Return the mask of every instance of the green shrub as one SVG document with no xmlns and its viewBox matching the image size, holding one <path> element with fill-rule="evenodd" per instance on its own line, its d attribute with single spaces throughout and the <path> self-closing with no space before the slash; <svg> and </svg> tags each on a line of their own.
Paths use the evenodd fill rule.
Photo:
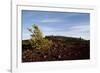
<svg viewBox="0 0 100 73">
<path fill-rule="evenodd" d="M 47 39 L 43 37 L 43 35 L 38 26 L 34 24 L 33 26 L 32 24 L 32 27 L 28 29 L 32 34 L 31 33 L 31 37 L 30 42 L 33 49 L 49 49 L 52 45 L 52 41 Z"/>
</svg>

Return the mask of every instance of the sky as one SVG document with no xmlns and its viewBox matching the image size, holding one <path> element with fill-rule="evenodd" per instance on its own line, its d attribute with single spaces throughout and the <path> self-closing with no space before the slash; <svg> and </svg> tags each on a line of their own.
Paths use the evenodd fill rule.
<svg viewBox="0 0 100 73">
<path fill-rule="evenodd" d="M 44 36 L 49 35 L 59 36 L 74 37 L 78 37 L 78 38 L 80 37 L 84 39 L 89 40 L 90 38 L 90 15 L 89 13 L 69 12 L 60 12 L 46 11 L 42 11 L 26 10 L 22 10 L 21 14 L 22 16 L 21 15 L 22 19 L 21 17 L 22 21 L 22 38 L 23 40 L 31 38 L 30 35 L 31 34 L 28 30 L 28 28 L 29 28 L 34 24 L 38 25 L 40 29 L 43 33 Z"/>
</svg>

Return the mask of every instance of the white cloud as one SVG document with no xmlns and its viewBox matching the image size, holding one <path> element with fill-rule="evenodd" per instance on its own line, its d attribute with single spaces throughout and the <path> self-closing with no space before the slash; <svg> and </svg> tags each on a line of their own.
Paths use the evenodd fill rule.
<svg viewBox="0 0 100 73">
<path fill-rule="evenodd" d="M 59 19 L 55 19 L 54 18 L 50 19 L 46 19 L 39 21 L 42 22 L 46 23 L 55 22 L 61 22 L 63 20 Z"/>
<path fill-rule="evenodd" d="M 78 26 L 73 26 L 69 29 L 72 31 L 77 33 L 78 32 L 85 32 L 90 30 L 90 26 L 88 25 L 76 25 Z"/>
<path fill-rule="evenodd" d="M 43 27 L 42 26 L 41 31 L 45 32 L 46 31 L 47 32 L 54 31 L 54 29 L 49 27 Z"/>
</svg>

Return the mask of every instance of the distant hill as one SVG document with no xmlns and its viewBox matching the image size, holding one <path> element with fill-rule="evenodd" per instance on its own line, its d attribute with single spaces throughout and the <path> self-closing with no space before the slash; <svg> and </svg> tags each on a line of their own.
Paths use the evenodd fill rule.
<svg viewBox="0 0 100 73">
<path fill-rule="evenodd" d="M 71 40 L 69 41 L 74 40 L 84 40 L 85 42 L 85 39 L 84 39 L 80 37 L 81 38 L 72 37 L 60 36 L 46 36 L 45 38 L 51 39 L 55 39 L 64 40 Z"/>
<path fill-rule="evenodd" d="M 89 42 L 91 41 L 80 38 L 71 37 L 59 36 L 47 36 L 44 38 L 46 38 L 53 41 L 57 41 L 67 44 L 74 44 L 78 43 L 83 44 L 89 44 Z"/>
<path fill-rule="evenodd" d="M 89 40 L 86 40 L 82 38 L 69 37 L 61 36 L 46 36 L 44 37 L 50 40 L 56 40 L 69 42 L 81 42 L 79 41 L 89 42 Z M 22 40 L 22 43 L 26 45 L 29 45 L 29 40 L 31 39 L 26 39 L 28 40 Z"/>
<path fill-rule="evenodd" d="M 49 40 L 52 40 L 54 44 L 55 43 L 60 43 L 61 44 L 68 45 L 65 47 L 73 46 L 73 45 L 77 46 L 82 45 L 80 46 L 85 45 L 89 45 L 91 43 L 89 42 L 91 41 L 80 38 L 71 37 L 59 36 L 46 36 L 45 38 Z M 22 40 L 22 41 L 23 48 L 27 48 L 32 46 L 31 45 L 29 41 L 31 39 L 26 39 L 28 40 Z"/>
</svg>

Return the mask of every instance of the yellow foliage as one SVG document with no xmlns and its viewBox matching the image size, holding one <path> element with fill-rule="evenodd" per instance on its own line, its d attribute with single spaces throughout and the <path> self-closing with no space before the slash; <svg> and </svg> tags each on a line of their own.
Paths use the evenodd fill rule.
<svg viewBox="0 0 100 73">
<path fill-rule="evenodd" d="M 52 45 L 52 41 L 47 39 L 43 37 L 43 35 L 38 26 L 34 24 L 33 26 L 32 24 L 32 28 L 28 30 L 32 33 L 31 37 L 30 42 L 32 46 L 33 49 L 49 49 Z"/>
</svg>

